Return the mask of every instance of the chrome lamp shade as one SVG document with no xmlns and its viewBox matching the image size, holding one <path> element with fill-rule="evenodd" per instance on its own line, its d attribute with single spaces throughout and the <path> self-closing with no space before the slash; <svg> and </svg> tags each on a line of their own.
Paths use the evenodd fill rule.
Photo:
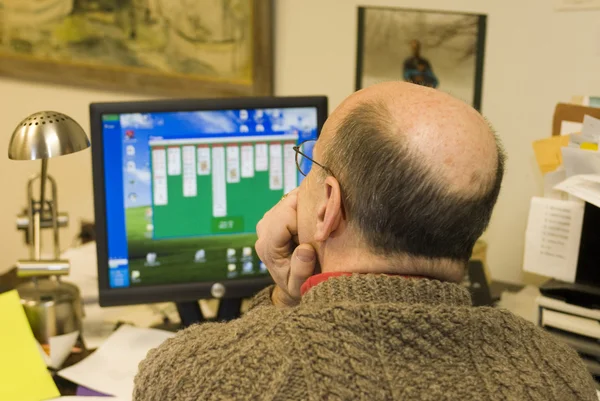
<svg viewBox="0 0 600 401">
<path fill-rule="evenodd" d="M 8 153 L 9 158 L 13 160 L 41 160 L 73 153 L 89 148 L 90 144 L 87 136 L 81 126 L 71 118 L 61 113 L 49 111 L 44 111 L 33 114 L 20 122 L 14 131 L 11 138 Z"/>
<path fill-rule="evenodd" d="M 71 118 L 59 112 L 44 111 L 33 114 L 21 121 L 14 131 L 10 141 L 8 153 L 9 158 L 15 160 L 42 160 L 41 173 L 33 177 L 28 181 L 27 192 L 28 204 L 27 215 L 18 216 L 17 228 L 26 231 L 26 236 L 30 251 L 30 259 L 17 262 L 19 276 L 44 276 L 69 274 L 69 262 L 60 260 L 59 234 L 58 229 L 68 224 L 67 214 L 58 214 L 57 186 L 54 179 L 47 174 L 48 159 L 73 153 L 86 149 L 91 145 L 88 138 L 81 126 Z M 45 228 L 53 229 L 54 254 L 53 259 L 46 260 L 41 257 L 41 231 Z M 33 195 L 34 183 L 39 180 L 40 189 L 38 199 Z M 46 187 L 49 183 L 51 196 L 46 197 Z"/>
</svg>

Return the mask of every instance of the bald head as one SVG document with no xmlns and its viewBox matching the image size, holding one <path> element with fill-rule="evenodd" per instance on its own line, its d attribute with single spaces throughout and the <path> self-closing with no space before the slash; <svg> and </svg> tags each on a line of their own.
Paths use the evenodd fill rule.
<svg viewBox="0 0 600 401">
<path fill-rule="evenodd" d="M 319 142 L 319 155 L 340 182 L 349 220 L 375 252 L 383 255 L 406 254 L 434 259 L 442 258 L 467 262 L 476 240 L 483 232 L 488 223 L 497 198 L 503 173 L 503 159 L 497 139 L 484 118 L 475 110 L 463 102 L 437 90 L 407 83 L 387 82 L 357 92 L 348 98 L 334 111 L 324 127 Z"/>
<path fill-rule="evenodd" d="M 338 127 L 342 124 L 351 112 L 360 112 L 361 107 L 377 107 L 381 115 L 379 119 L 382 129 L 379 133 L 395 140 L 409 152 L 419 159 L 419 163 L 446 185 L 448 191 L 469 196 L 487 191 L 494 184 L 498 162 L 498 149 L 495 136 L 488 122 L 474 109 L 464 102 L 438 90 L 403 82 L 384 82 L 359 91 L 347 98 L 332 114 L 323 132 L 326 141 L 329 135 L 335 135 Z"/>
</svg>

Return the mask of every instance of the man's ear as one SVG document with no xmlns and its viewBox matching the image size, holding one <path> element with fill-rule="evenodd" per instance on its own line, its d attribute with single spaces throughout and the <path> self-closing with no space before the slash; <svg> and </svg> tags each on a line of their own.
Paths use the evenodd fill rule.
<svg viewBox="0 0 600 401">
<path fill-rule="evenodd" d="M 328 176 L 323 183 L 323 189 L 324 193 L 317 208 L 317 222 L 315 236 L 315 240 L 320 242 L 324 241 L 331 236 L 339 228 L 344 218 L 341 189 L 338 180 L 332 176 Z"/>
</svg>

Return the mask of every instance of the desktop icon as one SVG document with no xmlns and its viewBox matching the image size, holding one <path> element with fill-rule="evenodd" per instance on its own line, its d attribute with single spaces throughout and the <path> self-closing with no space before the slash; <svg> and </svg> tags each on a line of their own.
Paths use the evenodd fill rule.
<svg viewBox="0 0 600 401">
<path fill-rule="evenodd" d="M 255 129 L 257 133 L 258 132 L 264 132 L 265 130 L 263 125 L 261 124 L 257 124 Z"/>
<path fill-rule="evenodd" d="M 229 272 L 233 272 L 236 271 L 236 265 L 234 264 L 228 264 L 228 266 L 227 267 Z"/>
<path fill-rule="evenodd" d="M 146 259 L 145 266 L 156 266 L 160 265 L 160 262 L 157 261 L 157 254 L 153 252 L 151 252 L 146 255 Z"/>
<path fill-rule="evenodd" d="M 135 135 L 133 130 L 126 130 L 125 133 L 126 139 L 130 139 L 130 140 L 135 138 Z"/>
<path fill-rule="evenodd" d="M 246 110 L 240 110 L 240 119 L 244 121 L 248 119 L 248 111 Z"/>
<path fill-rule="evenodd" d="M 206 260 L 206 253 L 204 249 L 199 249 L 201 250 L 197 250 L 195 254 L 194 261 L 198 263 L 207 261 Z"/>
<path fill-rule="evenodd" d="M 131 273 L 131 280 L 134 282 L 139 282 L 140 280 L 140 272 L 137 270 L 133 270 Z"/>
<path fill-rule="evenodd" d="M 254 116 L 256 121 L 261 120 L 263 118 L 264 114 L 263 110 L 258 109 L 258 110 L 255 111 L 255 116 Z"/>
<path fill-rule="evenodd" d="M 251 262 L 245 262 L 243 265 L 243 273 L 248 274 L 249 274 L 253 273 L 253 263 Z"/>
<path fill-rule="evenodd" d="M 128 156 L 134 156 L 135 154 L 135 147 L 132 145 L 128 145 L 126 148 L 126 152 Z"/>
<path fill-rule="evenodd" d="M 128 198 L 131 203 L 135 203 L 137 200 L 137 194 L 135 193 L 130 193 L 128 196 Z"/>
<path fill-rule="evenodd" d="M 243 249 L 242 256 L 245 258 L 252 257 L 252 248 L 250 247 L 244 247 Z"/>
<path fill-rule="evenodd" d="M 268 270 L 266 266 L 262 261 L 259 266 L 260 272 L 265 273 L 263 272 L 267 272 L 267 270 Z"/>
<path fill-rule="evenodd" d="M 239 129 L 240 132 L 243 133 L 248 133 L 249 131 L 249 129 L 247 125 L 241 125 Z"/>
<path fill-rule="evenodd" d="M 146 231 L 150 232 L 154 230 L 154 228 L 153 224 L 147 224 L 146 227 Z"/>
<path fill-rule="evenodd" d="M 233 248 L 228 248 L 227 251 L 227 259 L 235 259 L 236 255 L 236 250 Z"/>
<path fill-rule="evenodd" d="M 136 165 L 134 161 L 128 161 L 127 164 L 127 171 L 130 172 L 134 172 L 136 169 Z"/>
</svg>

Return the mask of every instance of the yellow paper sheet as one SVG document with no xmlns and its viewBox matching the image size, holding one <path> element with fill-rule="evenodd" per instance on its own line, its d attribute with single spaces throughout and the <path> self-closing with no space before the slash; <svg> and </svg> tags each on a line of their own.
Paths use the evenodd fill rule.
<svg viewBox="0 0 600 401">
<path fill-rule="evenodd" d="M 0 330 L 0 383 L 0 400 L 23 401 L 40 401 L 59 397 L 60 394 L 53 381 L 39 352 L 36 340 L 32 332 L 20 301 L 17 291 L 13 290 L 0 295 L 0 313 L 1 317 Z"/>
<path fill-rule="evenodd" d="M 562 135 L 560 136 L 553 136 L 549 138 L 540 140 L 533 142 L 533 147 L 538 165 L 543 174 L 556 170 L 562 163 L 561 148 L 567 146 L 569 142 L 569 135 Z"/>
</svg>

